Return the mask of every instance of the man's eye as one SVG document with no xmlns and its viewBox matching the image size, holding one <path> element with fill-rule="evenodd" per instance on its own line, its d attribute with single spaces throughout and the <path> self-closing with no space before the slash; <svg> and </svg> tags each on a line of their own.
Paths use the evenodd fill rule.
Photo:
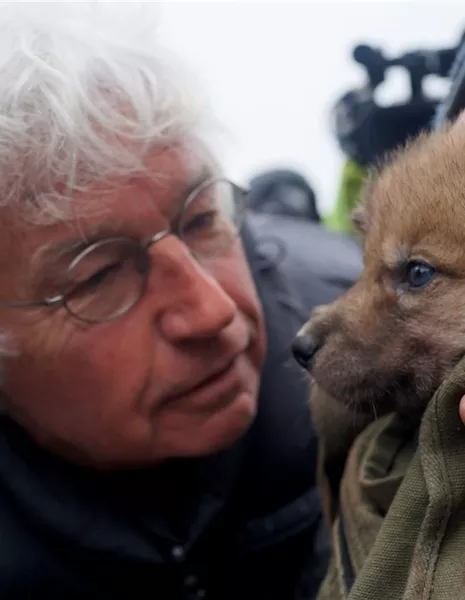
<svg viewBox="0 0 465 600">
<path fill-rule="evenodd" d="M 107 266 L 99 270 L 82 281 L 73 283 L 72 281 L 67 295 L 74 296 L 96 292 L 102 285 L 109 282 L 112 277 L 118 274 L 121 269 L 121 263 L 118 262 Z"/>
<path fill-rule="evenodd" d="M 198 214 L 186 221 L 183 228 L 183 233 L 188 233 L 193 232 L 197 230 L 204 230 L 211 229 L 215 224 L 217 217 L 217 211 L 209 211 L 207 212 Z"/>
<path fill-rule="evenodd" d="M 406 280 L 409 287 L 413 289 L 419 289 L 429 284 L 436 274 L 435 268 L 425 262 L 417 261 L 410 261 L 407 265 Z"/>
</svg>

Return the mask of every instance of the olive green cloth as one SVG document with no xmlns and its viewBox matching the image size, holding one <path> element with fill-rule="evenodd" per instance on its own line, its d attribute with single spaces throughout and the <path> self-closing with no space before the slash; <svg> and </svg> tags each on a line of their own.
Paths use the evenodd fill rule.
<svg viewBox="0 0 465 600">
<path fill-rule="evenodd" d="M 368 171 L 353 160 L 349 159 L 343 166 L 340 184 L 335 206 L 333 211 L 323 219 L 324 223 L 328 229 L 347 234 L 354 234 L 355 232 L 352 224 L 351 217 L 353 210 L 360 199 L 362 191 L 364 187 Z"/>
<path fill-rule="evenodd" d="M 383 417 L 366 426 L 356 438 L 348 454 L 338 493 L 333 480 L 331 489 L 333 508 L 327 512 L 332 522 L 333 556 L 326 578 L 320 589 L 318 600 L 465 600 L 465 428 L 459 418 L 458 405 L 465 388 L 465 358 L 458 365 L 432 398 L 419 424 L 393 414 Z M 333 404 L 317 392 L 313 403 L 315 415 L 325 449 L 332 448 L 322 456 L 322 469 L 326 475 L 328 464 L 334 464 L 334 455 L 348 445 L 348 435 L 342 445 L 343 432 L 357 433 L 353 418 L 347 419 L 347 409 L 337 409 L 332 418 L 322 419 L 324 412 L 323 402 L 330 411 Z M 364 427 L 360 416 L 358 426 Z"/>
</svg>

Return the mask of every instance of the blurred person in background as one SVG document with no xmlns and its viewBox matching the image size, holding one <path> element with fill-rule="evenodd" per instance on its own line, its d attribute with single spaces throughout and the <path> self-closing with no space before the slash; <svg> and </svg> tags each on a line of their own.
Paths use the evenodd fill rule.
<svg viewBox="0 0 465 600">
<path fill-rule="evenodd" d="M 314 192 L 306 178 L 297 172 L 291 170 L 277 169 L 262 173 L 251 179 L 247 202 L 249 212 L 247 221 L 255 235 L 259 249 L 264 258 L 280 265 L 294 288 L 293 298 L 302 299 L 307 315 L 315 306 L 327 303 L 329 297 L 336 297 L 353 284 L 359 276 L 362 266 L 362 252 L 359 244 L 350 237 L 326 230 L 321 224 Z"/>
<path fill-rule="evenodd" d="M 255 212 L 299 218 L 318 223 L 321 219 L 318 211 L 315 194 L 305 177 L 295 171 L 287 169 L 273 169 L 257 175 L 251 179 L 248 197 L 248 207 Z"/>
<path fill-rule="evenodd" d="M 0 440 L 0 595 L 1 599 L 128 599 L 296 600 L 313 598 L 327 567 L 328 543 L 315 484 L 316 438 L 308 409 L 308 383 L 290 358 L 290 342 L 310 311 L 275 263 L 260 247 L 254 227 L 247 222 L 244 190 L 226 178 L 215 159 L 210 141 L 211 111 L 197 93 L 182 65 L 158 45 L 150 14 L 112 3 L 89 6 L 76 3 L 15 3 L 0 5 L 0 204 L 1 248 L 0 325 L 2 350 Z M 309 288 L 320 284 L 310 265 L 303 263 L 299 277 Z M 336 286 L 323 292 L 317 302 L 330 302 L 345 286 Z"/>
</svg>

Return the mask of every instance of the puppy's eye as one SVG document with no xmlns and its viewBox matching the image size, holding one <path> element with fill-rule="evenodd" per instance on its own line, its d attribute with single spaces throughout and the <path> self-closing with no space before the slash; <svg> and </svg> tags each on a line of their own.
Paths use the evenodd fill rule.
<svg viewBox="0 0 465 600">
<path fill-rule="evenodd" d="M 408 287 L 417 289 L 421 288 L 428 284 L 434 277 L 437 271 L 431 266 L 426 263 L 418 261 L 410 261 L 407 265 L 407 271 L 406 276 Z"/>
</svg>

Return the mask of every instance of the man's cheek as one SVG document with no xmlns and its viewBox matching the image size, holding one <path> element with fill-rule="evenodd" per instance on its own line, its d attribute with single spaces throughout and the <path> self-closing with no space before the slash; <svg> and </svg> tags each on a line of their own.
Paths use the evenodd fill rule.
<svg viewBox="0 0 465 600">
<path fill-rule="evenodd" d="M 252 278 L 251 273 L 241 246 L 234 247 L 229 255 L 217 260 L 208 270 L 218 283 L 223 290 L 234 300 L 237 305 L 245 304 L 258 306 L 259 302 L 255 285 Z"/>
</svg>

